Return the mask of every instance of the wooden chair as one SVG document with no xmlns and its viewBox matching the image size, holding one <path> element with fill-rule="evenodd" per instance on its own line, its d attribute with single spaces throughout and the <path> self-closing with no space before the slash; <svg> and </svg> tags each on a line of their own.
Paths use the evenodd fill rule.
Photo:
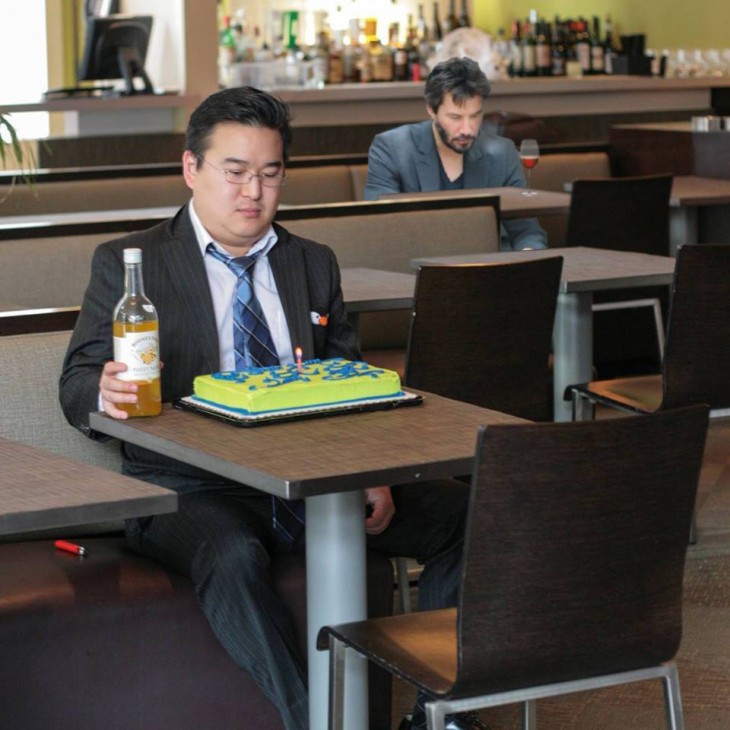
<svg viewBox="0 0 730 730">
<path fill-rule="evenodd" d="M 660 374 L 630 377 L 572 385 L 566 390 L 566 398 L 572 399 L 573 421 L 594 418 L 595 405 L 599 405 L 633 414 L 643 414 L 695 403 L 707 403 L 715 415 L 727 415 L 730 404 L 730 353 L 724 344 L 730 335 L 730 245 L 683 245 L 679 250 L 674 280 L 666 345 Z M 690 543 L 696 543 L 696 516 L 693 515 Z"/>
<path fill-rule="evenodd" d="M 573 182 L 570 209 L 566 234 L 566 246 L 587 246 L 668 256 L 669 252 L 669 203 L 672 181 L 671 174 L 620 178 L 578 179 Z M 594 362 L 601 377 L 656 371 L 663 353 L 664 335 L 664 317 L 668 304 L 668 287 L 647 287 L 639 289 L 621 290 L 594 295 Z"/>
<path fill-rule="evenodd" d="M 556 306 L 562 268 L 562 257 L 557 256 L 540 260 L 490 265 L 446 266 L 423 266 L 418 273 L 406 362 L 405 385 L 533 420 L 550 420 L 552 413 L 549 377 L 549 359 Z"/>
<path fill-rule="evenodd" d="M 562 266 L 562 256 L 538 261 L 494 265 L 438 266 L 422 267 L 418 273 L 405 367 L 405 385 L 533 420 L 549 420 L 552 416 L 552 389 L 549 372 L 549 361 L 552 333 Z M 411 611 L 410 584 L 420 575 L 420 566 L 413 560 L 398 557 L 396 564 L 399 609 L 403 612 Z"/>
<path fill-rule="evenodd" d="M 709 420 L 707 407 L 699 405 L 634 419 L 626 418 L 579 423 L 525 424 L 481 428 L 478 437 L 458 607 L 322 627 L 317 647 L 330 650 L 330 730 L 343 728 L 343 680 L 345 651 L 355 651 L 433 698 L 425 707 L 430 730 L 443 730 L 445 714 L 522 702 L 523 728 L 536 728 L 535 699 L 654 678 L 663 679 L 668 727 L 680 730 L 683 726 L 678 677 L 673 660 L 680 644 L 682 624 L 682 585 L 687 538 Z"/>
<path fill-rule="evenodd" d="M 674 278 L 665 352 L 660 374 L 600 381 L 571 385 L 566 392 L 566 398 L 572 398 L 574 421 L 592 418 L 595 404 L 599 404 L 629 413 L 642 414 L 695 403 L 707 403 L 715 412 L 730 408 L 730 350 L 726 345 L 730 338 L 730 246 L 721 244 L 683 245 L 679 250 Z"/>
</svg>

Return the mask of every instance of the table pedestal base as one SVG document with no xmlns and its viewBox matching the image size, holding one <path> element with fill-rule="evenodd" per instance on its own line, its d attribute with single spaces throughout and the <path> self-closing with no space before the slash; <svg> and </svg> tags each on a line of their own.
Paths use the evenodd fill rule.
<svg viewBox="0 0 730 730">
<path fill-rule="evenodd" d="M 315 730 L 326 730 L 328 717 L 328 652 L 316 651 L 316 640 L 319 629 L 325 624 L 335 624 L 365 619 L 367 615 L 366 574 L 366 549 L 364 523 L 365 515 L 363 491 L 331 494 L 306 498 L 306 531 L 309 695 L 310 729 Z M 345 688 L 345 714 L 348 730 L 368 730 L 367 660 L 348 652 L 347 681 Z"/>
<path fill-rule="evenodd" d="M 559 293 L 553 339 L 554 351 L 554 421 L 571 421 L 571 402 L 562 400 L 566 386 L 590 381 L 592 377 L 593 345 L 592 312 L 592 292 L 581 292 L 569 294 Z"/>
</svg>

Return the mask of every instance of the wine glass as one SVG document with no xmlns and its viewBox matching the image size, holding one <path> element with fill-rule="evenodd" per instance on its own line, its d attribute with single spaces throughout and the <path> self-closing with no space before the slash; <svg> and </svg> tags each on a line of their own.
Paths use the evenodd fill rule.
<svg viewBox="0 0 730 730">
<path fill-rule="evenodd" d="M 538 194 L 531 189 L 531 170 L 539 163 L 539 147 L 536 139 L 523 139 L 521 143 L 519 152 L 521 164 L 527 172 L 527 176 L 528 186 L 527 190 L 522 192 L 522 195 L 529 196 Z"/>
</svg>

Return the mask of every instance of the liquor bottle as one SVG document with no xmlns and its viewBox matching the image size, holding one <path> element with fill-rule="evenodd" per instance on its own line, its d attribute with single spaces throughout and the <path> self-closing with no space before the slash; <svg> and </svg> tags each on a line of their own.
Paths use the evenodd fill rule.
<svg viewBox="0 0 730 730">
<path fill-rule="evenodd" d="M 553 27 L 552 44 L 552 75 L 556 77 L 562 77 L 566 75 L 566 66 L 565 68 L 567 50 L 565 46 L 564 29 L 557 16 Z"/>
<path fill-rule="evenodd" d="M 459 17 L 459 27 L 470 27 L 471 23 L 467 8 L 467 0 L 462 0 L 461 5 L 461 9 Z"/>
<path fill-rule="evenodd" d="M 372 80 L 388 82 L 393 81 L 394 77 L 394 65 L 393 50 L 388 46 L 384 46 L 380 41 L 377 32 L 377 18 L 367 18 L 365 21 L 365 31 L 367 51 L 368 51 L 372 68 Z"/>
<path fill-rule="evenodd" d="M 542 20 L 537 24 L 536 45 L 536 67 L 538 76 L 548 76 L 552 75 L 552 52 L 551 37 L 549 29 L 549 24 Z"/>
<path fill-rule="evenodd" d="M 437 44 L 442 40 L 443 35 L 443 31 L 439 17 L 439 7 L 438 2 L 433 2 L 433 10 L 431 34 L 433 42 Z"/>
<path fill-rule="evenodd" d="M 449 10 L 446 18 L 444 22 L 444 34 L 447 34 L 460 26 L 459 20 L 456 14 L 455 7 L 455 0 L 449 0 Z"/>
<path fill-rule="evenodd" d="M 537 76 L 536 51 L 537 44 L 532 24 L 528 21 L 525 21 L 523 29 L 522 66 L 522 75 L 526 77 Z"/>
<path fill-rule="evenodd" d="M 616 50 L 614 46 L 613 29 L 610 15 L 607 14 L 605 22 L 605 35 L 603 43 L 604 55 L 604 72 L 607 74 L 613 74 L 613 60 L 616 53 Z"/>
<path fill-rule="evenodd" d="M 343 68 L 343 79 L 345 83 L 355 83 L 360 81 L 362 49 L 360 45 L 360 27 L 358 18 L 349 20 L 349 27 L 346 39 L 343 40 L 342 58 Z"/>
<path fill-rule="evenodd" d="M 575 51 L 577 59 L 583 74 L 591 74 L 591 55 L 589 34 L 587 28 L 587 23 L 583 18 L 579 18 L 577 25 L 575 40 Z"/>
<path fill-rule="evenodd" d="M 236 38 L 231 23 L 231 17 L 227 15 L 223 17 L 223 25 L 219 33 L 218 56 L 218 82 L 221 87 L 226 87 L 231 85 L 231 66 L 237 61 L 237 49 Z"/>
<path fill-rule="evenodd" d="M 424 14 L 424 4 L 418 4 L 418 14 L 416 24 L 416 37 L 419 44 L 424 40 L 428 42 L 429 38 L 429 31 Z"/>
<path fill-rule="evenodd" d="M 593 16 L 593 25 L 592 32 L 590 36 L 591 58 L 591 72 L 594 74 L 605 74 L 605 54 L 604 47 L 601 40 L 600 33 L 600 21 L 597 16 Z"/>
<path fill-rule="evenodd" d="M 521 28 L 520 21 L 516 19 L 512 21 L 512 38 L 510 42 L 510 50 L 511 48 L 509 67 L 509 77 L 519 77 L 523 75 L 523 48 L 521 34 Z"/>
<path fill-rule="evenodd" d="M 114 360 L 127 364 L 127 370 L 116 376 L 121 380 L 137 383 L 137 404 L 117 404 L 118 408 L 126 412 L 132 417 L 160 415 L 161 409 L 159 346 L 159 330 L 157 313 L 153 305 L 144 293 L 141 248 L 124 249 L 125 283 L 124 295 L 115 307 L 113 318 L 113 332 Z"/>
<path fill-rule="evenodd" d="M 330 45 L 327 57 L 327 84 L 340 84 L 344 82 L 344 70 L 342 44 L 342 40 L 343 30 L 338 30 L 333 33 L 333 39 Z"/>
</svg>

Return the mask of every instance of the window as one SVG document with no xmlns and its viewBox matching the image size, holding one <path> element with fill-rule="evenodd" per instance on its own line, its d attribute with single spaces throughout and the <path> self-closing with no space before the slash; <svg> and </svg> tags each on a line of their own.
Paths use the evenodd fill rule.
<svg viewBox="0 0 730 730">
<path fill-rule="evenodd" d="M 0 68 L 2 72 L 2 86 L 0 94 L 0 104 L 7 105 L 38 102 L 48 87 L 46 35 L 46 13 L 45 0 L 0 0 L 0 45 Z M 36 138 L 49 136 L 48 113 L 13 113 L 11 120 L 22 138 Z"/>
</svg>

